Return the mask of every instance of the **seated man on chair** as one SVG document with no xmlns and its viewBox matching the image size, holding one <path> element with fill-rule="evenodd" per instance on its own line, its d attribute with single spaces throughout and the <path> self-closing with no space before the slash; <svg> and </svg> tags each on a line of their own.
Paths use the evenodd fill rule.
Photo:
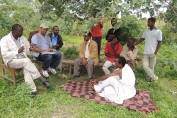
<svg viewBox="0 0 177 118">
<path fill-rule="evenodd" d="M 22 26 L 18 24 L 14 24 L 12 27 L 12 32 L 5 36 L 1 39 L 1 53 L 3 58 L 4 64 L 12 68 L 18 68 L 16 69 L 22 68 L 23 70 L 25 82 L 27 82 L 30 86 L 32 90 L 32 94 L 35 94 L 37 90 L 34 81 L 35 79 L 40 78 L 41 81 L 45 87 L 49 88 L 51 87 L 50 83 L 47 82 L 40 74 L 35 66 L 27 56 L 28 53 L 29 55 L 29 49 L 31 49 L 29 43 L 25 37 L 21 35 L 23 34 L 23 28 Z"/>
<path fill-rule="evenodd" d="M 98 63 L 98 52 L 97 43 L 95 41 L 91 40 L 91 33 L 89 32 L 90 33 L 85 33 L 84 36 L 84 41 L 81 43 L 80 48 L 79 56 L 76 60 L 75 58 L 74 65 L 74 74 L 73 76 L 78 78 L 80 77 L 80 73 L 79 70 L 81 65 L 87 66 L 86 67 L 88 75 L 88 78 L 91 79 L 93 78 L 93 67 L 97 65 Z"/>
<path fill-rule="evenodd" d="M 43 63 L 42 72 L 45 77 L 49 77 L 48 71 L 47 70 L 51 71 L 52 74 L 56 74 L 57 73 L 56 71 L 56 67 L 57 67 L 59 63 L 61 58 L 61 54 L 54 49 L 53 49 L 50 37 L 47 35 L 46 34 L 48 30 L 48 24 L 44 23 L 43 22 L 40 26 L 39 32 L 32 37 L 31 42 L 31 43 L 34 48 L 34 52 L 33 50 L 32 54 L 38 61 L 42 61 Z"/>
<path fill-rule="evenodd" d="M 115 62 L 113 61 L 115 61 L 118 56 L 119 58 L 122 48 L 122 47 L 118 40 L 116 36 L 114 36 L 113 40 L 111 42 L 107 42 L 106 44 L 105 51 L 106 61 L 103 66 L 102 68 L 104 72 L 106 75 L 110 73 L 110 72 L 109 68 L 115 65 Z"/>
<path fill-rule="evenodd" d="M 118 104 L 122 104 L 123 102 L 123 100 L 128 99 L 134 97 L 136 93 L 135 84 L 135 76 L 133 71 L 131 68 L 126 62 L 125 58 L 120 56 L 119 58 L 115 60 L 115 62 L 117 69 L 113 72 L 107 75 L 101 77 L 97 79 L 91 81 L 91 83 L 94 89 L 98 94 L 106 99 L 116 103 Z"/>
<path fill-rule="evenodd" d="M 53 32 L 48 34 L 48 35 L 51 39 L 52 45 L 52 47 L 58 51 L 60 53 L 61 57 L 60 62 L 63 58 L 63 52 L 60 51 L 60 49 L 63 45 L 63 41 L 61 35 L 59 34 L 59 30 L 58 26 L 54 26 L 53 28 Z M 59 63 L 58 67 L 61 71 L 62 69 L 62 63 Z"/>
</svg>

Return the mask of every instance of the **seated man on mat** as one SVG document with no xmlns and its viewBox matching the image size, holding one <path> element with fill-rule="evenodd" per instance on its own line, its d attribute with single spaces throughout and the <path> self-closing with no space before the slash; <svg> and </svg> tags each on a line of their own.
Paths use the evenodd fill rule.
<svg viewBox="0 0 177 118">
<path fill-rule="evenodd" d="M 98 54 L 97 43 L 95 41 L 91 40 L 91 33 L 89 32 L 90 33 L 85 33 L 84 36 L 84 41 L 81 43 L 80 48 L 79 56 L 76 60 L 75 58 L 74 65 L 74 73 L 73 77 L 77 77 L 78 78 L 80 77 L 80 73 L 79 70 L 81 65 L 87 66 L 86 67 L 88 75 L 88 78 L 91 79 L 93 78 L 93 67 L 97 65 L 98 63 Z"/>
<path fill-rule="evenodd" d="M 123 100 L 128 99 L 134 97 L 136 93 L 135 84 L 135 76 L 133 71 L 131 68 L 126 62 L 125 58 L 120 56 L 117 60 L 115 60 L 116 65 L 117 69 L 113 72 L 107 75 L 103 76 L 102 77 L 91 81 L 91 82 L 93 85 L 94 89 L 98 94 L 106 99 L 116 103 L 118 104 L 122 104 L 123 102 Z"/>
<path fill-rule="evenodd" d="M 49 88 L 51 87 L 50 83 L 47 82 L 45 78 L 42 77 L 35 66 L 27 56 L 30 52 L 29 49 L 30 48 L 31 50 L 29 42 L 27 40 L 23 35 L 22 37 L 23 32 L 23 28 L 22 26 L 18 24 L 14 24 L 12 27 L 12 32 L 11 32 L 7 35 L 2 38 L 1 43 L 1 53 L 3 58 L 4 64 L 12 68 L 16 68 L 17 69 L 22 68 L 23 70 L 25 82 L 27 82 L 30 86 L 32 90 L 32 95 L 35 95 L 37 91 L 36 86 L 34 82 L 35 79 L 40 78 L 41 81 L 45 87 Z"/>
<path fill-rule="evenodd" d="M 47 35 L 46 34 L 48 30 L 48 24 L 44 23 L 43 22 L 40 26 L 39 32 L 32 37 L 31 42 L 31 43 L 34 48 L 34 52 L 33 50 L 32 54 L 38 61 L 42 61 L 43 63 L 43 68 L 42 66 L 43 71 L 42 69 L 43 76 L 48 77 L 49 77 L 48 71 L 46 70 L 49 70 L 52 74 L 56 74 L 57 73 L 56 71 L 56 67 L 57 67 L 59 63 L 61 58 L 61 54 L 59 52 L 52 48 L 52 45 L 50 37 Z"/>
</svg>

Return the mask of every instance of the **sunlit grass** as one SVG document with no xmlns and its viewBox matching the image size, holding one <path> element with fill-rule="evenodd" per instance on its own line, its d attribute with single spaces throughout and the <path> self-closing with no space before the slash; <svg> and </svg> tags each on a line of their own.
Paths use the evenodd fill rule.
<svg viewBox="0 0 177 118">
<path fill-rule="evenodd" d="M 52 88 L 48 90 L 43 86 L 39 80 L 35 81 L 38 90 L 38 94 L 35 98 L 31 98 L 28 88 L 24 82 L 18 83 L 17 86 L 13 86 L 9 81 L 0 79 L 0 118 L 12 118 L 10 117 L 21 118 L 37 117 L 48 118 L 52 117 L 57 118 L 86 118 L 84 117 L 91 118 L 177 118 L 177 94 L 173 94 L 169 91 L 177 91 L 177 76 L 173 66 L 167 64 L 162 60 L 169 60 L 169 62 L 176 59 L 177 55 L 173 52 L 175 48 L 163 44 L 158 55 L 158 61 L 156 66 L 155 71 L 159 77 L 159 80 L 151 83 L 145 81 L 145 74 L 143 70 L 141 62 L 140 61 L 135 73 L 139 83 L 135 88 L 142 90 L 148 90 L 152 98 L 155 102 L 159 111 L 158 113 L 150 113 L 146 115 L 140 112 L 132 111 L 122 107 L 117 107 L 111 106 L 107 104 L 103 105 L 81 98 L 77 98 L 73 97 L 65 91 L 63 89 L 62 85 L 69 81 L 80 81 L 79 79 L 77 80 L 68 75 L 67 67 L 63 73 L 58 73 L 57 75 L 53 75 L 48 78 L 52 85 Z M 75 37 L 63 36 L 65 40 L 65 44 L 64 44 L 63 48 L 67 48 L 71 45 L 79 46 L 79 43 L 84 39 L 81 37 Z M 82 80 L 87 80 L 87 75 L 84 71 L 82 74 Z M 138 46 L 140 50 L 139 54 L 141 58 L 141 54 L 142 56 L 143 45 Z"/>
</svg>

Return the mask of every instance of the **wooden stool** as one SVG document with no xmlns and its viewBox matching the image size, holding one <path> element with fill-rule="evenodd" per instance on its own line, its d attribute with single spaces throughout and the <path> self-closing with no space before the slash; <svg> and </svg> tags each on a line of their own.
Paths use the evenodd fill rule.
<svg viewBox="0 0 177 118">
<path fill-rule="evenodd" d="M 36 59 L 31 59 L 32 62 L 38 65 L 39 65 L 39 71 L 42 77 L 42 70 L 43 62 L 35 60 Z"/>
<path fill-rule="evenodd" d="M 2 79 L 5 80 L 6 79 L 10 81 L 15 85 L 16 85 L 16 83 L 22 80 L 23 80 L 23 78 L 17 79 L 17 75 L 21 72 L 19 71 L 22 71 L 22 68 L 19 69 L 11 68 L 7 66 L 3 63 L 2 57 L 1 55 L 0 59 L 2 71 Z M 6 73 L 6 71 L 12 73 L 12 77 L 9 77 Z"/>
</svg>

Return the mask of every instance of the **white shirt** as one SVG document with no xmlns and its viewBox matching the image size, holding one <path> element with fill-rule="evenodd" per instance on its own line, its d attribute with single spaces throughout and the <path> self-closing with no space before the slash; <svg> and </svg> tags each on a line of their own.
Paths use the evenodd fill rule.
<svg viewBox="0 0 177 118">
<path fill-rule="evenodd" d="M 85 57 L 86 58 L 88 58 L 90 56 L 89 53 L 89 48 L 88 48 L 90 43 L 90 39 L 86 44 Z"/>
<path fill-rule="evenodd" d="M 124 64 L 126 65 L 122 68 L 122 76 L 121 80 L 119 76 L 112 76 L 103 81 L 99 81 L 99 83 L 95 85 L 94 86 L 95 91 L 98 92 L 99 95 L 105 98 L 118 104 L 122 104 L 123 102 L 123 100 L 131 98 L 136 95 L 136 90 L 134 86 L 135 84 L 135 79 L 136 79 L 133 71 L 129 65 L 128 64 Z"/>
<path fill-rule="evenodd" d="M 123 46 L 123 51 L 122 49 L 121 56 L 122 56 L 127 60 L 132 60 L 136 59 L 138 51 L 138 47 L 136 45 L 135 48 L 133 51 L 129 51 L 128 46 L 127 48 L 127 44 Z"/>
<path fill-rule="evenodd" d="M 14 39 L 11 32 L 7 35 L 5 36 L 1 39 L 1 52 L 3 59 L 4 63 L 7 65 L 8 62 L 16 58 L 17 58 L 18 52 L 18 47 L 15 42 L 14 43 Z M 29 43 L 25 37 L 23 36 L 22 35 L 19 39 L 21 46 L 18 46 L 20 47 L 24 45 L 25 49 L 23 53 L 25 56 L 26 57 L 27 57 L 26 54 L 30 54 L 29 47 L 30 47 Z"/>
<path fill-rule="evenodd" d="M 146 29 L 142 37 L 140 37 L 145 39 L 145 41 L 144 54 L 153 54 L 155 52 L 158 42 L 158 41 L 162 41 L 162 34 L 161 30 L 160 30 L 156 28 L 152 30 L 151 31 L 148 27 L 148 29 Z"/>
<path fill-rule="evenodd" d="M 22 42 L 21 43 L 20 38 L 16 39 L 11 35 L 12 38 L 16 45 L 17 45 L 18 49 L 19 49 L 23 46 L 24 46 L 24 42 Z M 25 55 L 23 53 L 19 53 L 18 55 L 17 53 L 17 58 L 25 58 Z M 25 48 L 26 47 L 24 47 L 24 48 Z"/>
</svg>

